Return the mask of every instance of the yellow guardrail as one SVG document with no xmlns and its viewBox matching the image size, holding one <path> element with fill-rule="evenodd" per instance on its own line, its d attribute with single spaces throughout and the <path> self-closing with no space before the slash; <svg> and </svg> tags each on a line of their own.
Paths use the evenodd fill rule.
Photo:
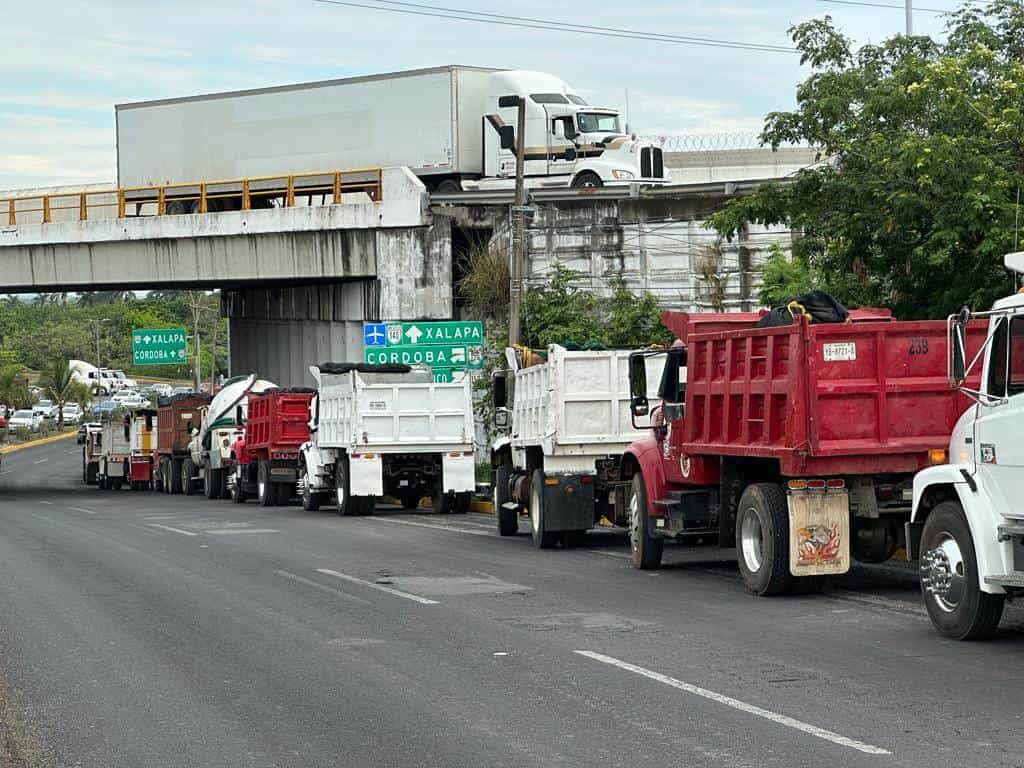
<svg viewBox="0 0 1024 768">
<path fill-rule="evenodd" d="M 382 200 L 382 168 L 361 169 L 312 172 L 211 181 L 144 186 L 4 198 L 0 198 L 0 221 L 5 217 L 8 225 L 14 225 L 29 218 L 37 222 L 52 223 L 55 216 L 69 220 L 87 221 L 92 211 L 94 218 L 111 218 L 97 215 L 100 210 L 116 209 L 116 218 L 171 215 L 276 207 L 275 200 L 285 207 L 296 207 L 298 198 L 307 197 L 307 205 L 313 205 L 313 197 L 320 196 L 320 204 L 340 203 L 342 194 L 364 191 L 374 202 Z M 73 211 L 66 218 L 62 211 Z"/>
</svg>

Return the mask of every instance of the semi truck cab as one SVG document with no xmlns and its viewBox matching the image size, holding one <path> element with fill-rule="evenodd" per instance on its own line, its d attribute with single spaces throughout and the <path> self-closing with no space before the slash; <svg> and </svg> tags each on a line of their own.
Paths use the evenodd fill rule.
<svg viewBox="0 0 1024 768">
<path fill-rule="evenodd" d="M 1024 497 L 1024 444 L 1019 437 L 1024 426 L 1024 294 L 1016 293 L 997 301 L 990 311 L 974 312 L 965 309 L 947 319 L 949 383 L 974 401 L 956 421 L 949 443 L 947 463 L 920 471 L 914 478 L 912 520 L 906 525 L 909 554 L 919 558 L 922 594 L 931 620 L 940 633 L 955 639 L 979 639 L 991 635 L 998 626 L 1006 597 L 1024 594 L 1024 507 L 1017 502 Z M 1009 270 L 1024 275 L 1024 251 L 1006 255 L 1003 262 Z M 984 323 L 984 342 L 977 352 L 966 339 L 977 323 Z"/>
</svg>

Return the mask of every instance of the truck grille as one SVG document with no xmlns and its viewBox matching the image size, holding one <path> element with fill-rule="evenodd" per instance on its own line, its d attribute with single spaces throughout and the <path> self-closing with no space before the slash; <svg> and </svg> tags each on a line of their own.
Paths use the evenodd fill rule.
<svg viewBox="0 0 1024 768">
<path fill-rule="evenodd" d="M 664 174 L 663 153 L 661 148 L 653 147 L 645 147 L 641 149 L 641 177 L 646 178 L 663 178 Z"/>
</svg>

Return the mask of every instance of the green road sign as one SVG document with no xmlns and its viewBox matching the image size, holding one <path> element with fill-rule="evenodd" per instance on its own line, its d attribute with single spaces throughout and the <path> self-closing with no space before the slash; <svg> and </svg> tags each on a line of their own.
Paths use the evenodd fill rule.
<svg viewBox="0 0 1024 768">
<path fill-rule="evenodd" d="M 170 328 L 168 329 L 139 329 L 132 332 L 133 365 L 177 365 L 185 362 L 187 358 L 186 333 L 185 328 Z"/>
<path fill-rule="evenodd" d="M 444 368 L 449 381 L 453 370 L 478 369 L 482 367 L 484 334 L 482 322 L 477 321 L 433 321 L 421 322 L 364 323 L 364 361 L 370 363 L 400 363 L 412 365 L 420 364 L 428 365 L 438 373 Z"/>
</svg>

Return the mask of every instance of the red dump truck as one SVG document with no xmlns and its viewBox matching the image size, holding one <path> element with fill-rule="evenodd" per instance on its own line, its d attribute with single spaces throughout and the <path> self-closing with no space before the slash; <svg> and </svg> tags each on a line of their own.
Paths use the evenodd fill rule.
<svg viewBox="0 0 1024 768">
<path fill-rule="evenodd" d="M 757 328 L 760 313 L 714 314 L 663 313 L 662 321 L 679 339 L 670 351 L 634 353 L 630 361 L 631 408 L 634 419 L 650 415 L 651 431 L 631 445 L 622 458 L 622 476 L 632 479 L 628 499 L 632 560 L 637 568 L 659 567 L 665 538 L 735 548 L 740 572 L 748 590 L 757 595 L 777 594 L 818 582 L 820 576 L 847 572 L 852 557 L 866 563 L 888 560 L 904 543 L 903 523 L 909 518 L 914 472 L 945 460 L 951 430 L 968 401 L 947 385 L 946 321 L 894 321 L 886 310 L 851 311 L 848 322 L 815 324 L 799 313 L 788 326 Z M 667 355 L 658 394 L 663 403 L 647 414 L 646 359 L 655 354 Z M 977 323 L 968 332 L 969 360 L 985 340 L 985 323 Z"/>
<path fill-rule="evenodd" d="M 178 494 L 182 492 L 181 481 L 181 470 L 184 459 L 189 456 L 189 444 L 192 438 L 193 430 L 198 429 L 202 420 L 202 411 L 211 401 L 211 395 L 199 393 L 188 393 L 160 399 L 158 403 L 157 420 L 157 449 L 153 457 L 154 469 L 151 482 L 153 490 L 171 494 Z"/>
<path fill-rule="evenodd" d="M 244 432 L 233 448 L 237 473 L 228 481 L 233 500 L 240 503 L 254 494 L 262 506 L 286 505 L 296 491 L 299 447 L 309 439 L 309 407 L 316 390 L 301 388 L 275 389 L 249 394 Z M 238 423 L 242 422 L 242 414 L 238 414 Z"/>
</svg>

